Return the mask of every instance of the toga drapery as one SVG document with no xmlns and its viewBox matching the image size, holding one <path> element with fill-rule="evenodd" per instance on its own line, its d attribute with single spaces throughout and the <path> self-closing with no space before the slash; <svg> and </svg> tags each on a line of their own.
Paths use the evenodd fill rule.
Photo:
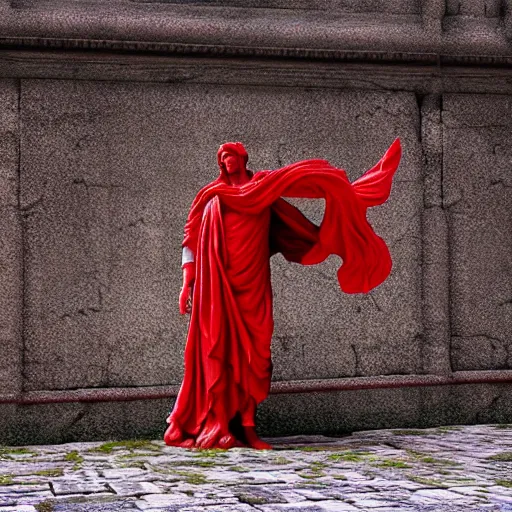
<svg viewBox="0 0 512 512">
<path fill-rule="evenodd" d="M 373 230 L 366 218 L 366 208 L 381 204 L 388 198 L 394 174 L 399 164 L 401 153 L 400 140 L 396 139 L 378 163 L 355 182 L 350 183 L 344 171 L 333 167 L 326 160 L 309 160 L 297 162 L 277 170 L 256 172 L 248 183 L 241 186 L 228 185 L 221 177 L 200 190 L 192 204 L 185 228 L 183 246 L 194 250 L 196 270 L 190 323 L 185 350 L 185 370 L 183 382 L 168 422 L 172 422 L 182 431 L 184 438 L 196 438 L 209 420 L 214 419 L 225 426 L 239 413 L 243 425 L 254 425 L 255 406 L 268 396 L 271 377 L 271 361 L 270 344 L 273 328 L 272 301 L 269 260 L 270 255 L 280 252 L 287 260 L 305 265 L 319 264 L 331 254 L 339 255 L 343 262 L 336 275 L 342 290 L 347 293 L 365 293 L 382 283 L 390 273 L 392 263 L 387 245 Z M 325 215 L 319 227 L 313 224 L 297 208 L 284 201 L 281 197 L 325 198 Z"/>
</svg>

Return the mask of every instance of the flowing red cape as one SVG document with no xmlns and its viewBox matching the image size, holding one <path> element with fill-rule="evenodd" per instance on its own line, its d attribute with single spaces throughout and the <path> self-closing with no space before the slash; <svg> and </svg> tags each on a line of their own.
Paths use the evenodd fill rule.
<svg viewBox="0 0 512 512">
<path fill-rule="evenodd" d="M 184 379 L 170 419 L 187 436 L 196 437 L 203 427 L 208 414 L 213 414 L 221 424 L 227 424 L 235 414 L 246 409 L 250 400 L 259 403 L 269 395 L 271 369 L 269 344 L 256 344 L 247 327 L 226 273 L 226 259 L 225 236 L 222 218 L 222 206 L 251 215 L 261 214 L 265 209 L 271 208 L 269 254 L 282 253 L 287 260 L 305 265 L 318 264 L 332 254 L 340 255 L 342 264 L 337 273 L 340 288 L 346 293 L 366 293 L 383 282 L 391 271 L 392 262 L 386 243 L 376 235 L 366 218 L 366 208 L 382 204 L 389 196 L 393 177 L 401 158 L 400 140 L 396 139 L 378 163 L 355 182 L 350 183 L 344 171 L 334 167 L 324 160 L 308 160 L 297 162 L 277 170 L 257 172 L 248 183 L 240 187 L 233 187 L 220 178 L 200 190 L 192 204 L 186 225 L 183 245 L 193 249 L 196 256 L 196 277 L 194 286 L 191 317 L 185 352 L 185 370 Z M 325 214 L 319 227 L 313 224 L 295 207 L 281 197 L 324 198 Z M 270 337 L 273 324 L 269 321 Z"/>
</svg>

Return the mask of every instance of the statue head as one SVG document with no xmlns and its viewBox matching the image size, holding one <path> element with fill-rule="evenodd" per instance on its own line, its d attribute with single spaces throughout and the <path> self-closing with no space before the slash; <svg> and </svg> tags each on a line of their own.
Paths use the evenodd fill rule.
<svg viewBox="0 0 512 512">
<path fill-rule="evenodd" d="M 220 146 L 217 154 L 219 169 L 220 167 L 221 178 L 228 178 L 230 174 L 235 174 L 241 172 L 247 172 L 246 166 L 248 159 L 248 155 L 246 150 L 242 143 L 238 142 L 228 142 Z"/>
</svg>

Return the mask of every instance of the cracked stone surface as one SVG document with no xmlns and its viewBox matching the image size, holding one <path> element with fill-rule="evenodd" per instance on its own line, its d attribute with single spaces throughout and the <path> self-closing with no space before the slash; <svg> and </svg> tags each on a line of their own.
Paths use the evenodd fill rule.
<svg viewBox="0 0 512 512">
<path fill-rule="evenodd" d="M 451 261 L 451 282 L 452 361 L 454 370 L 512 369 L 512 282 L 511 278 L 512 258 L 512 177 L 511 169 L 512 155 L 512 98 L 505 96 L 447 94 L 443 100 L 443 181 L 444 205 L 448 217 Z"/>
<path fill-rule="evenodd" d="M 16 81 L 2 79 L 0 83 L 0 231 L 1 235 L 0 250 L 0 309 L 3 313 L 0 325 L 0 340 L 3 355 L 0 359 L 0 387 L 3 393 L 16 393 L 21 389 L 20 362 L 20 342 L 19 337 L 21 318 L 19 307 L 21 300 L 22 267 L 20 263 L 22 256 L 22 237 L 20 217 L 17 211 L 17 198 L 18 176 L 17 166 L 19 154 L 18 142 L 19 136 L 18 119 L 19 115 L 18 96 L 18 87 Z M 0 420 L 0 429 L 4 421 Z"/>
<path fill-rule="evenodd" d="M 187 323 L 179 314 L 177 304 L 180 286 L 181 240 L 187 213 L 195 193 L 218 174 L 216 154 L 220 141 L 242 139 L 248 148 L 252 170 L 276 168 L 298 160 L 321 157 L 346 170 L 352 181 L 374 165 L 398 134 L 405 149 L 389 202 L 367 212 L 375 231 L 388 242 L 395 263 L 390 278 L 369 296 L 341 294 L 335 275 L 339 262 L 334 258 L 309 268 L 284 262 L 282 257 L 272 258 L 276 331 L 273 344 L 274 379 L 280 380 L 420 372 L 421 368 L 420 215 L 423 202 L 418 104 L 414 93 L 344 91 L 287 88 L 145 83 L 45 80 L 21 80 L 21 162 L 20 201 L 26 229 L 24 389 L 30 391 L 98 387 L 180 384 Z M 306 214 L 318 222 L 322 219 L 321 201 L 301 201 Z"/>
<path fill-rule="evenodd" d="M 442 427 L 419 430 L 380 430 L 359 432 L 343 438 L 319 436 L 301 436 L 269 439 L 275 450 L 255 451 L 244 449 L 199 451 L 167 447 L 160 441 L 132 441 L 75 443 L 18 447 L 0 447 L 0 512 L 47 512 L 115 511 L 119 510 L 185 512 L 307 512 L 346 511 L 413 512 L 484 511 L 503 512 L 512 510 L 512 425 L 479 425 Z"/>
</svg>

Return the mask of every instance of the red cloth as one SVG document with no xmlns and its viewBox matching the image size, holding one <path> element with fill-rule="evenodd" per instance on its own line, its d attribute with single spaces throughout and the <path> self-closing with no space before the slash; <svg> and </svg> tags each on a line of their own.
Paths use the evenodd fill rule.
<svg viewBox="0 0 512 512">
<path fill-rule="evenodd" d="M 320 263 L 331 254 L 337 254 L 344 261 L 336 274 L 341 288 L 345 293 L 365 293 L 382 283 L 391 271 L 391 258 L 385 242 L 375 234 L 366 218 L 366 208 L 383 203 L 389 196 L 393 176 L 399 164 L 401 153 L 400 141 L 396 139 L 379 162 L 351 185 L 343 170 L 334 168 L 326 160 L 308 160 L 295 163 L 274 171 L 262 171 L 254 174 L 249 182 L 239 187 L 229 185 L 223 176 L 202 189 L 193 201 L 186 225 L 183 245 L 194 250 L 196 257 L 196 278 L 194 286 L 191 317 L 185 352 L 185 376 L 169 421 L 180 428 L 185 438 L 196 438 L 207 424 L 218 422 L 224 430 L 236 413 L 241 413 L 243 425 L 253 425 L 255 406 L 268 396 L 271 373 L 270 342 L 273 328 L 269 257 L 280 251 L 287 260 L 307 265 Z M 315 225 L 281 197 L 325 198 L 325 214 L 320 226 Z"/>
</svg>

